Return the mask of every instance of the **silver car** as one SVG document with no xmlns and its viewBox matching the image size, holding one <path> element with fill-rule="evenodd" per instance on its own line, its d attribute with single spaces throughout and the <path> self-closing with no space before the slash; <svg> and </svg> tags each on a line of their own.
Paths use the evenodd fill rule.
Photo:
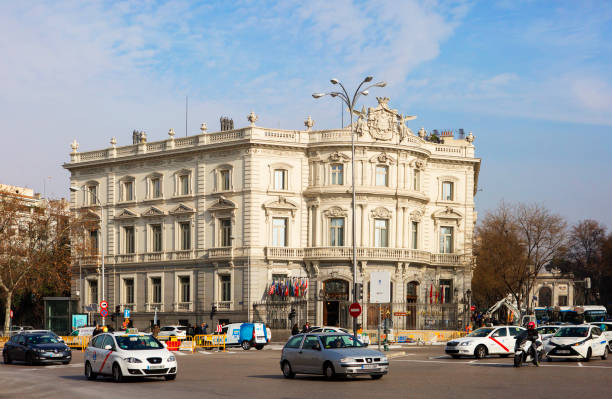
<svg viewBox="0 0 612 399">
<path fill-rule="evenodd" d="M 389 359 L 381 352 L 366 348 L 364 344 L 350 335 L 342 333 L 308 333 L 293 335 L 283 348 L 280 362 L 281 370 L 286 378 L 292 378 L 297 374 L 323 374 L 327 379 L 331 379 L 338 375 L 343 376 L 369 375 L 374 379 L 378 379 L 388 373 Z"/>
</svg>

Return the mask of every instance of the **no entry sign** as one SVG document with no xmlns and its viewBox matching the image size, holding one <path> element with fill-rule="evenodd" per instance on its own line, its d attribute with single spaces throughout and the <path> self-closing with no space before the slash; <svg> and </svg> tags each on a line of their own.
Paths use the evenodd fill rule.
<svg viewBox="0 0 612 399">
<path fill-rule="evenodd" d="M 99 304 L 100 308 L 105 309 L 108 307 L 108 302 L 103 300 Z"/>
<path fill-rule="evenodd" d="M 349 307 L 349 314 L 354 318 L 358 317 L 361 313 L 362 312 L 362 308 L 360 304 L 356 302 L 354 303 L 352 303 Z"/>
</svg>

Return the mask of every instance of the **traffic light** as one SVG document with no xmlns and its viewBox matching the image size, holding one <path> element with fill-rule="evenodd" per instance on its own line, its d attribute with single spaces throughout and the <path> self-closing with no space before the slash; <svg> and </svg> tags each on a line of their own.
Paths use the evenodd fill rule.
<svg viewBox="0 0 612 399">
<path fill-rule="evenodd" d="M 121 310 L 120 305 L 116 305 L 115 312 L 117 314 L 121 313 Z"/>
<path fill-rule="evenodd" d="M 363 298 L 363 284 L 361 283 L 357 283 L 356 286 L 356 298 L 355 296 L 356 301 L 361 301 Z"/>
<path fill-rule="evenodd" d="M 217 307 L 216 305 L 212 305 L 210 316 L 211 321 L 212 320 L 214 315 L 215 315 L 217 311 Z"/>
</svg>

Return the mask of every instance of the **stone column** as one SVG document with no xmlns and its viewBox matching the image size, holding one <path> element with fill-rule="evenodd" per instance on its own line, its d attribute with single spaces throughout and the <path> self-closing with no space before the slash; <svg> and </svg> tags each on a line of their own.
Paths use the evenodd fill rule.
<svg viewBox="0 0 612 399">
<path fill-rule="evenodd" d="M 311 206 L 307 206 L 307 247 L 311 247 L 312 245 L 312 211 Z"/>
<path fill-rule="evenodd" d="M 313 240 L 315 248 L 316 247 L 320 246 L 320 218 L 319 205 L 315 205 L 313 206 L 314 210 L 313 233 L 314 235 Z"/>
<path fill-rule="evenodd" d="M 362 204 L 361 207 L 361 239 L 362 247 L 366 247 L 369 245 L 368 234 L 368 227 L 366 211 L 366 204 Z"/>
<path fill-rule="evenodd" d="M 402 247 L 402 243 L 403 221 L 403 211 L 402 213 L 403 208 L 400 208 L 399 202 L 396 206 L 396 215 L 395 219 L 397 220 L 396 233 L 396 245 L 397 249 Z"/>
</svg>

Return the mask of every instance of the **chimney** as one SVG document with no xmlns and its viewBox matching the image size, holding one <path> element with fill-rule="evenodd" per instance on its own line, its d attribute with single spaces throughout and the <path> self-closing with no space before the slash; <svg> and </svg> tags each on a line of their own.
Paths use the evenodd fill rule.
<svg viewBox="0 0 612 399">
<path fill-rule="evenodd" d="M 220 130 L 222 131 L 226 131 L 233 130 L 234 128 L 234 124 L 233 119 L 223 116 L 220 119 Z"/>
</svg>

